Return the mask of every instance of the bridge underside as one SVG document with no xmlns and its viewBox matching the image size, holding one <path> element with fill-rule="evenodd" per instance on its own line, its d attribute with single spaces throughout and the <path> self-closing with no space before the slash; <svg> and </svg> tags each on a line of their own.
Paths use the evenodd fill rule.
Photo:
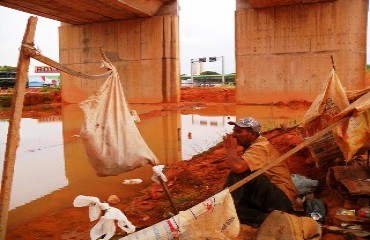
<svg viewBox="0 0 370 240">
<path fill-rule="evenodd" d="M 60 63 L 77 71 L 89 74 L 99 74 L 104 70 L 100 69 L 101 61 L 100 49 L 103 49 L 107 56 L 117 68 L 129 102 L 144 103 L 169 102 L 179 102 L 179 78 L 178 5 L 176 0 L 76 0 L 72 1 L 58 0 L 51 0 L 47 1 L 41 0 L 28 1 L 22 0 L 2 0 L 0 5 L 60 21 L 62 22 L 59 32 Z M 61 81 L 62 101 L 68 103 L 77 103 L 85 99 L 99 88 L 103 80 L 84 80 L 61 72 Z"/>
<path fill-rule="evenodd" d="M 365 88 L 366 39 L 368 0 L 236 0 L 235 26 L 236 32 L 235 55 L 236 61 L 237 103 L 258 103 L 285 102 L 293 100 L 313 100 L 323 87 L 332 67 L 331 56 L 333 56 L 336 69 L 343 85 L 349 90 Z M 77 0 L 73 1 L 59 0 L 36 0 L 32 1 L 20 0 L 2 0 L 1 5 L 63 22 L 59 30 L 60 48 L 60 63 L 68 66 L 75 70 L 91 74 L 98 74 L 103 71 L 100 67 L 100 48 L 102 48 L 118 70 L 129 101 L 137 103 L 173 102 L 179 101 L 179 48 L 178 7 L 177 0 Z M 102 81 L 83 80 L 62 73 L 62 101 L 74 104 L 85 99 L 101 85 Z"/>
<path fill-rule="evenodd" d="M 177 0 L 71 0 L 31 0 L 1 0 L 0 5 L 25 12 L 52 19 L 65 23 L 76 25 L 110 21 L 128 19 L 147 17 L 151 17 L 156 15 L 160 12 L 165 12 L 167 8 Z"/>
<path fill-rule="evenodd" d="M 128 101 L 134 103 L 146 103 L 175 102 L 179 101 L 179 76 L 178 35 L 178 17 L 174 15 L 167 15 L 154 17 L 115 21 L 103 23 L 86 24 L 82 26 L 62 26 L 59 31 L 60 37 L 60 62 L 71 68 L 85 73 L 96 74 L 99 70 L 101 59 L 100 48 L 102 48 L 107 56 L 117 69 Z M 75 77 L 62 73 L 62 98 L 64 102 L 74 103 L 79 102 L 97 90 L 104 80 L 88 80 Z"/>
</svg>

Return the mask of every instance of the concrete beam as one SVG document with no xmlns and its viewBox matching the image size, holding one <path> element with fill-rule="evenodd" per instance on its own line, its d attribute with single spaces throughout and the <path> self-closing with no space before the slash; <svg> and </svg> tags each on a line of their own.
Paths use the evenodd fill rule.
<svg viewBox="0 0 370 240">
<path fill-rule="evenodd" d="M 148 17 L 153 16 L 160 10 L 163 5 L 164 4 L 162 0 L 108 0 L 108 1 L 117 6 L 135 14 L 141 17 Z"/>
<path fill-rule="evenodd" d="M 267 0 L 263 1 L 259 0 L 237 0 L 237 2 L 241 2 L 241 6 L 243 2 L 247 2 L 250 7 L 253 8 L 262 8 L 278 6 L 284 6 L 296 4 L 306 4 L 331 1 L 337 1 L 335 0 Z"/>
</svg>

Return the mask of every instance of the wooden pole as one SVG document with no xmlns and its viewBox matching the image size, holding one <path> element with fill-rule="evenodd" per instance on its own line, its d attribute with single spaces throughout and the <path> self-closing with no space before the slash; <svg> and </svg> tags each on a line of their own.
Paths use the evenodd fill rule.
<svg viewBox="0 0 370 240">
<path fill-rule="evenodd" d="M 110 70 L 102 74 L 98 75 L 91 75 L 82 73 L 69 68 L 47 57 L 42 55 L 33 45 L 25 43 L 22 44 L 22 45 L 24 52 L 25 53 L 26 53 L 31 57 L 50 66 L 54 67 L 61 71 L 74 76 L 87 79 L 93 80 L 95 79 L 106 78 L 111 74 Z M 103 56 L 107 61 L 107 59 L 104 54 Z"/>
<path fill-rule="evenodd" d="M 21 47 L 17 68 L 17 72 L 15 85 L 15 89 L 13 95 L 12 108 L 11 106 L 12 113 L 9 122 L 7 140 L 1 184 L 0 201 L 0 239 L 5 240 L 7 226 L 9 205 L 10 205 L 10 196 L 13 179 L 16 155 L 16 151 L 20 140 L 19 131 L 22 114 L 23 105 L 26 88 L 26 84 L 28 80 L 28 71 L 31 57 L 23 52 L 23 47 Z M 25 31 L 22 43 L 33 45 L 37 21 L 37 18 L 31 16 L 28 20 L 27 27 Z"/>
<path fill-rule="evenodd" d="M 171 206 L 175 212 L 175 214 L 178 214 L 179 212 L 173 200 L 169 190 L 166 185 L 166 184 L 161 177 L 158 176 L 158 179 L 167 197 L 169 201 Z M 149 162 L 149 164 L 153 167 L 157 165 L 155 162 Z"/>
<path fill-rule="evenodd" d="M 171 207 L 172 207 L 175 212 L 175 214 L 176 216 L 179 212 L 175 204 L 174 203 L 173 199 L 168 188 L 167 187 L 165 182 L 159 177 L 158 178 L 159 180 L 161 185 L 164 190 L 167 197 L 170 202 Z"/>
</svg>

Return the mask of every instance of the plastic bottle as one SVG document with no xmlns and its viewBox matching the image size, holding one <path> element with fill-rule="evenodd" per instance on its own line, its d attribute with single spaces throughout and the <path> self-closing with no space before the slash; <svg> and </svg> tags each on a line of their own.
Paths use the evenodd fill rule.
<svg viewBox="0 0 370 240">
<path fill-rule="evenodd" d="M 142 180 L 140 179 L 127 179 L 122 182 L 122 183 L 126 185 L 129 185 L 138 184 L 142 183 Z"/>
<path fill-rule="evenodd" d="M 311 218 L 312 218 L 316 221 L 321 221 L 322 220 L 322 216 L 318 211 L 314 211 L 310 213 Z"/>
<path fill-rule="evenodd" d="M 363 217 L 370 218 L 370 207 L 364 207 L 362 208 L 357 211 L 357 215 L 361 217 Z"/>
</svg>

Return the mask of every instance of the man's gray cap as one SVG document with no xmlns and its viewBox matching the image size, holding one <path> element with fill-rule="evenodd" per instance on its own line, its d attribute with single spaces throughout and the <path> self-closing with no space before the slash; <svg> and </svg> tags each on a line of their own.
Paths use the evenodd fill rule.
<svg viewBox="0 0 370 240">
<path fill-rule="evenodd" d="M 255 119 L 251 117 L 244 117 L 246 118 L 242 118 L 235 122 L 230 121 L 230 122 L 227 123 L 230 125 L 236 125 L 240 127 L 250 128 L 255 132 L 259 134 L 260 134 L 260 126 L 259 122 Z"/>
</svg>

